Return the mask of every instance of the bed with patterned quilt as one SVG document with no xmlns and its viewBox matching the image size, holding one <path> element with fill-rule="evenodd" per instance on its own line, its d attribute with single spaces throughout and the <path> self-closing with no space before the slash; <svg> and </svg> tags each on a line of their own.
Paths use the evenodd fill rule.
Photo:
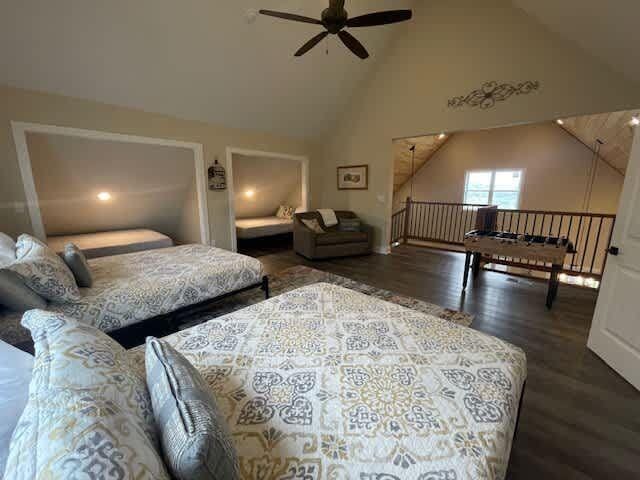
<svg viewBox="0 0 640 480">
<path fill-rule="evenodd" d="M 195 366 L 210 386 L 228 426 L 238 453 L 241 479 L 421 480 L 503 479 L 506 473 L 527 371 L 525 354 L 521 349 L 498 339 L 463 326 L 331 284 L 316 284 L 286 293 L 164 338 Z M 144 346 L 129 351 L 136 365 L 144 369 Z"/>
<path fill-rule="evenodd" d="M 262 263 L 253 258 L 221 249 L 199 244 L 194 244 L 97 258 L 88 260 L 93 278 L 92 288 L 80 288 L 81 299 L 71 303 L 49 303 L 47 310 L 59 312 L 84 322 L 106 332 L 111 332 L 192 306 L 247 288 L 264 286 L 265 279 Z M 23 313 L 0 310 L 0 340 L 13 344 L 31 341 L 30 333 L 19 324 Z"/>
</svg>

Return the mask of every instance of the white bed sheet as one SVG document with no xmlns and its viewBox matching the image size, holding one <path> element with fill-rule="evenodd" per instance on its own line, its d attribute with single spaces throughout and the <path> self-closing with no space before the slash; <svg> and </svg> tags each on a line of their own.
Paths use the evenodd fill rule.
<svg viewBox="0 0 640 480">
<path fill-rule="evenodd" d="M 250 239 L 293 232 L 293 220 L 281 218 L 273 216 L 274 217 L 265 217 L 241 219 L 236 219 L 236 227 L 237 237 L 241 239 Z"/>
<path fill-rule="evenodd" d="M 33 364 L 32 356 L 0 340 L 0 478 L 2 478 L 8 454 L 11 437 L 14 429 L 26 404 L 28 397 L 29 384 L 31 379 Z"/>
<path fill-rule="evenodd" d="M 95 258 L 136 252 L 174 246 L 171 238 L 157 231 L 146 229 L 133 229 L 131 230 L 123 230 L 72 235 L 52 236 L 47 239 L 48 246 L 58 253 L 62 252 L 66 244 L 73 243 L 81 249 L 87 258 Z"/>
</svg>

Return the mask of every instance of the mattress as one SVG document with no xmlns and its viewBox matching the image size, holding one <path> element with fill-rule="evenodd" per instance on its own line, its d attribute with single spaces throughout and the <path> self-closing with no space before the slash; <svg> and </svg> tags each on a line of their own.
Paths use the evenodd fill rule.
<svg viewBox="0 0 640 480">
<path fill-rule="evenodd" d="M 442 319 L 331 284 L 316 284 L 289 292 L 165 338 L 194 364 L 215 394 L 238 451 L 242 479 L 280 478 L 394 480 L 407 479 L 503 479 L 506 473 L 522 389 L 527 375 L 524 351 L 501 340 Z M 144 369 L 143 346 L 129 352 Z"/>
<path fill-rule="evenodd" d="M 267 217 L 240 219 L 236 220 L 236 229 L 237 237 L 241 239 L 249 239 L 293 232 L 293 219 L 285 219 L 273 216 L 274 217 Z"/>
<path fill-rule="evenodd" d="M 61 312 L 108 332 L 220 296 L 261 282 L 264 273 L 261 262 L 253 258 L 221 249 L 202 245 L 186 245 L 93 259 L 89 260 L 93 278 L 93 287 L 80 289 L 82 299 L 78 302 L 63 304 L 49 303 L 48 310 Z M 29 332 L 19 324 L 21 313 L 0 312 L 0 339 L 13 344 L 30 339 Z"/>
<path fill-rule="evenodd" d="M 154 230 L 142 229 L 134 229 L 132 230 L 124 230 L 73 235 L 53 236 L 47 238 L 47 242 L 50 248 L 59 253 L 63 251 L 66 244 L 74 243 L 81 249 L 87 258 L 93 258 L 123 254 L 147 250 L 169 247 L 174 246 L 171 238 Z"/>
</svg>

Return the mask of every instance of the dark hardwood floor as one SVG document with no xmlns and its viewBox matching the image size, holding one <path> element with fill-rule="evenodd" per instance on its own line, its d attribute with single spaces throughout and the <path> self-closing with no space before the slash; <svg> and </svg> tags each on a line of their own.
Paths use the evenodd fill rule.
<svg viewBox="0 0 640 480">
<path fill-rule="evenodd" d="M 476 315 L 472 328 L 494 335 L 521 347 L 526 351 L 528 362 L 528 379 L 517 438 L 512 451 L 509 479 L 640 479 L 640 393 L 620 377 L 585 346 L 596 301 L 596 291 L 562 285 L 552 311 L 545 308 L 546 282 L 525 279 L 492 272 L 482 272 L 476 283 L 470 283 L 465 296 L 461 289 L 464 258 L 462 254 L 401 245 L 390 254 L 311 262 L 289 250 L 257 255 L 271 274 L 299 263 L 345 276 L 356 280 L 451 308 L 460 309 Z"/>
</svg>

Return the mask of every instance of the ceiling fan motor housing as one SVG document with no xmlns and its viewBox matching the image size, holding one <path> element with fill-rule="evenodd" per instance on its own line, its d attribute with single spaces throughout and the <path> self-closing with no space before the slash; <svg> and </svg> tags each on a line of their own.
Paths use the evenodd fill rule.
<svg viewBox="0 0 640 480">
<path fill-rule="evenodd" d="M 323 26 L 332 34 L 336 34 L 345 27 L 346 23 L 348 19 L 348 12 L 343 8 L 337 11 L 336 11 L 331 8 L 327 8 L 322 12 L 321 19 Z"/>
</svg>

